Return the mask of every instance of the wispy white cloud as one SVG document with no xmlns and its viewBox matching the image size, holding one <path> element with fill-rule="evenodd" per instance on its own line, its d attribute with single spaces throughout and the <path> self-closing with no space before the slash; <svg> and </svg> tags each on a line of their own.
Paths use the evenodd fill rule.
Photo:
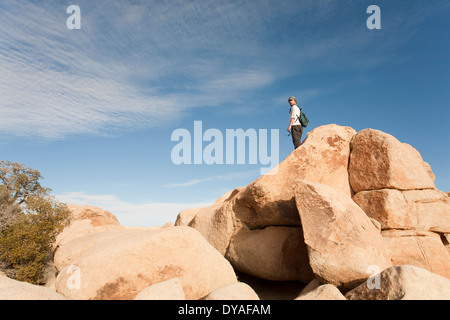
<svg viewBox="0 0 450 320">
<path fill-rule="evenodd" d="M 259 39 L 267 31 L 266 20 L 274 11 L 289 11 L 290 3 L 275 5 L 269 1 L 250 2 L 210 1 L 195 2 L 177 1 L 150 4 L 146 1 L 136 1 L 131 4 L 119 1 L 80 1 L 82 24 L 82 30 L 68 31 L 65 22 L 68 17 L 63 4 L 18 0 L 13 3 L 2 3 L 0 9 L 1 32 L 0 41 L 0 132 L 10 135 L 59 139 L 76 134 L 103 135 L 164 123 L 169 116 L 165 110 L 196 107 L 239 100 L 239 92 L 257 89 L 270 85 L 277 77 L 275 69 L 264 59 L 256 59 L 263 52 L 268 52 L 269 47 Z M 296 4 L 297 11 L 307 6 Z M 182 98 L 183 106 L 177 103 Z"/>
<path fill-rule="evenodd" d="M 120 2 L 99 2 L 81 5 L 82 13 L 82 30 L 70 32 L 65 25 L 65 7 L 19 0 L 13 4 L 4 4 L 1 11 L 0 56 L 0 132 L 20 136 L 32 136 L 57 139 L 76 134 L 86 134 L 105 135 L 129 129 L 155 126 L 170 118 L 165 110 L 215 104 L 209 97 L 213 94 L 221 102 L 233 100 L 240 91 L 258 88 L 272 82 L 272 76 L 264 71 L 244 68 L 240 65 L 227 72 L 221 62 L 224 56 L 234 54 L 226 40 L 234 36 L 235 31 L 222 28 L 223 19 L 233 18 L 230 12 L 234 7 L 204 8 L 198 3 L 185 4 L 177 1 L 170 5 L 150 5 L 146 2 L 131 5 Z M 218 10 L 224 15 L 219 17 L 213 16 Z M 220 49 L 222 57 L 214 57 Z M 183 106 L 177 103 L 182 98 Z M 232 24 L 237 27 L 235 19 Z"/>
<path fill-rule="evenodd" d="M 61 138 L 73 134 L 108 134 L 121 130 L 156 124 L 158 120 L 164 119 L 164 109 L 175 104 L 174 100 L 164 96 L 143 95 L 124 79 L 123 64 L 111 65 L 100 62 L 100 55 L 85 48 L 95 40 L 81 32 L 77 36 L 65 27 L 65 11 L 60 15 L 55 15 L 55 8 L 44 4 L 18 1 L 18 8 L 11 6 L 1 11 L 2 31 L 0 35 L 0 110 L 0 127 L 2 132 L 19 136 L 33 136 L 49 138 Z"/>
<path fill-rule="evenodd" d="M 251 177 L 258 177 L 260 173 L 260 170 L 251 170 L 247 171 L 238 172 L 224 175 L 217 175 L 199 179 L 192 179 L 185 182 L 175 183 L 164 185 L 165 189 L 166 188 L 191 187 L 192 186 L 204 183 L 209 182 L 224 180 L 228 180 L 243 179 Z"/>
<path fill-rule="evenodd" d="M 54 196 L 60 201 L 68 204 L 85 205 L 89 205 L 99 207 L 114 214 L 122 225 L 127 226 L 137 226 L 141 227 L 160 226 L 170 222 L 175 223 L 177 216 L 182 210 L 207 206 L 211 205 L 215 200 L 209 202 L 189 203 L 170 203 L 154 202 L 132 203 L 122 200 L 117 195 L 103 194 L 87 194 L 83 192 L 68 192 Z"/>
<path fill-rule="evenodd" d="M 71 31 L 66 28 L 66 6 L 59 3 L 18 0 L 0 5 L 0 133 L 21 136 L 61 139 L 74 134 L 107 135 L 143 127 L 152 127 L 166 122 L 173 114 L 165 111 L 216 105 L 229 102 L 242 103 L 242 95 L 254 90 L 261 90 L 286 77 L 301 73 L 310 66 L 312 61 L 320 61 L 320 65 L 334 64 L 333 56 L 338 52 L 342 58 L 349 51 L 344 48 L 368 46 L 361 30 L 348 41 L 347 28 L 327 35 L 328 28 L 321 28 L 321 24 L 332 17 L 339 5 L 333 0 L 309 1 L 194 1 L 174 0 L 169 2 L 123 1 L 79 1 L 82 17 L 82 29 Z"/>
</svg>

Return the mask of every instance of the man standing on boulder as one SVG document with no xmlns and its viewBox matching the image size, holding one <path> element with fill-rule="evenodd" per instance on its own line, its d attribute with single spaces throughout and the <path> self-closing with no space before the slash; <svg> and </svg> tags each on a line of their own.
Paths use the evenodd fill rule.
<svg viewBox="0 0 450 320">
<path fill-rule="evenodd" d="M 301 124 L 299 119 L 300 117 L 300 108 L 298 107 L 297 102 L 295 97 L 289 97 L 289 99 L 288 100 L 291 106 L 290 113 L 290 122 L 287 131 L 291 133 L 294 146 L 295 149 L 299 147 L 301 144 L 301 139 L 303 128 Z"/>
</svg>

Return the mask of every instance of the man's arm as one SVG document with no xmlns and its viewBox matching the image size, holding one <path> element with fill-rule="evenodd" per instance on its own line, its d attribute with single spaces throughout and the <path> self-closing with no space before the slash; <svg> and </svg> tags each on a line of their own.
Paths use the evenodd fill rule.
<svg viewBox="0 0 450 320">
<path fill-rule="evenodd" d="M 290 121 L 287 131 L 290 132 L 291 131 L 291 127 L 295 120 L 294 118 L 291 118 Z"/>
</svg>

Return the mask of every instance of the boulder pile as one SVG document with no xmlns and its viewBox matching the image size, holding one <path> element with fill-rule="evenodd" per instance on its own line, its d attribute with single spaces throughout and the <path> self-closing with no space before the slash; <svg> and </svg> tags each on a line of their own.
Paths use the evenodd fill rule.
<svg viewBox="0 0 450 320">
<path fill-rule="evenodd" d="M 147 228 L 134 228 L 120 226 L 112 220 L 105 220 L 106 224 L 94 226 L 89 218 L 75 221 L 58 237 L 54 261 L 58 274 L 56 281 L 56 291 L 62 294 L 69 299 L 86 300 L 128 300 L 133 299 L 146 288 L 174 278 L 179 278 L 186 299 L 193 300 L 202 298 L 220 287 L 237 281 L 235 273 L 229 262 L 202 237 L 200 233 L 193 228 L 168 226 Z M 96 210 L 99 215 L 103 214 L 102 209 L 85 207 L 84 210 Z"/>
<path fill-rule="evenodd" d="M 394 266 L 407 265 L 418 267 L 440 276 L 447 281 L 450 277 L 450 259 L 448 241 L 450 233 L 450 200 L 447 194 L 436 189 L 432 170 L 417 150 L 386 133 L 371 128 L 357 132 L 351 128 L 334 125 L 328 125 L 313 129 L 302 144 L 274 169 L 245 187 L 238 188 L 226 194 L 209 207 L 180 211 L 175 226 L 186 225 L 196 229 L 239 271 L 268 280 L 309 282 L 317 278 L 322 284 L 330 284 L 345 292 L 366 281 L 375 271 L 379 273 Z"/>
<path fill-rule="evenodd" d="M 99 208 L 71 205 L 72 223 L 59 236 L 54 246 L 54 277 L 52 289 L 23 284 L 0 275 L 0 299 L 11 299 L 146 300 L 253 300 L 261 298 L 252 286 L 238 280 L 239 273 L 269 282 L 297 282 L 302 284 L 295 300 L 413 299 L 450 299 L 450 200 L 447 194 L 436 189 L 431 168 L 414 148 L 381 131 L 368 129 L 357 132 L 348 126 L 328 125 L 312 130 L 303 143 L 275 168 L 248 185 L 228 192 L 210 206 L 180 212 L 175 223 L 159 227 L 142 228 L 121 226 L 114 215 Z"/>
</svg>

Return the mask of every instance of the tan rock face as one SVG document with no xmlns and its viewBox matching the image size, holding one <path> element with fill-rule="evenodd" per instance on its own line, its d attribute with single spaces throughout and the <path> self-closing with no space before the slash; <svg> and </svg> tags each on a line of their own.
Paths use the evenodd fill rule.
<svg viewBox="0 0 450 320">
<path fill-rule="evenodd" d="M 92 225 L 95 227 L 99 226 L 108 225 L 118 225 L 120 224 L 116 217 L 111 213 L 100 208 L 92 206 L 86 205 L 82 206 L 78 206 L 73 204 L 67 206 L 70 211 L 71 211 L 72 215 L 71 220 L 73 221 L 86 220 L 90 220 Z"/>
<path fill-rule="evenodd" d="M 268 280 L 279 281 L 298 280 L 304 282 L 309 282 L 315 277 L 309 264 L 307 249 L 303 239 L 302 229 L 299 227 L 288 227 L 276 226 L 256 230 L 242 229 L 232 238 L 230 246 L 227 252 L 226 257 L 237 270 L 249 274 Z"/>
<path fill-rule="evenodd" d="M 450 256 L 450 234 L 443 234 L 441 237 L 441 239 L 443 243 L 449 254 Z"/>
<path fill-rule="evenodd" d="M 140 292 L 136 296 L 133 300 L 185 300 L 185 295 L 183 290 L 182 281 L 180 278 L 173 278 L 156 284 L 155 284 L 146 288 Z"/>
<path fill-rule="evenodd" d="M 324 282 L 330 283 L 336 286 L 350 287 L 362 281 L 368 277 L 368 267 L 376 265 L 382 270 L 391 266 L 390 259 L 385 249 L 381 235 L 366 214 L 348 197 L 334 189 L 321 184 L 296 180 L 294 187 L 295 197 L 302 224 L 305 242 L 307 246 L 311 268 L 316 276 Z"/>
<path fill-rule="evenodd" d="M 428 164 L 425 163 L 418 151 L 409 145 L 400 142 L 392 136 L 386 133 L 372 129 L 366 129 L 357 133 L 354 137 L 351 144 L 352 149 L 350 158 L 349 173 L 350 184 L 355 193 L 362 191 L 381 189 L 395 189 L 402 190 L 425 189 L 435 189 L 434 178 Z"/>
<path fill-rule="evenodd" d="M 188 226 L 189 224 L 194 218 L 198 211 L 202 209 L 203 208 L 192 208 L 194 209 L 190 209 L 182 210 L 177 216 L 177 218 L 174 225 L 177 226 Z"/>
<path fill-rule="evenodd" d="M 101 232 L 109 230 L 114 230 L 123 229 L 123 226 L 119 225 L 105 225 L 96 227 L 92 226 L 90 220 L 80 220 L 71 222 L 70 226 L 66 227 L 63 232 L 58 235 L 54 246 L 56 247 L 62 245 L 71 241 L 79 237 Z"/>
<path fill-rule="evenodd" d="M 269 174 L 262 176 L 246 187 L 236 196 L 236 204 L 234 208 L 236 217 L 252 229 L 268 226 L 283 225 L 300 225 L 292 189 L 292 184 L 296 178 L 324 184 L 342 191 L 346 196 L 351 196 L 351 190 L 348 180 L 348 162 L 350 151 L 350 142 L 355 132 L 352 128 L 333 125 L 329 125 L 316 128 L 310 132 L 304 143 L 294 151 Z"/>
<path fill-rule="evenodd" d="M 228 261 L 216 250 L 194 229 L 187 227 L 169 227 L 156 230 L 132 229 L 110 230 L 78 238 L 59 247 L 56 253 L 55 263 L 60 271 L 56 281 L 56 290 L 68 298 L 85 300 L 94 299 L 109 300 L 120 299 L 132 299 L 145 288 L 154 284 L 176 277 L 181 279 L 187 299 L 199 299 L 219 287 L 229 283 L 237 281 L 234 271 Z"/>
<path fill-rule="evenodd" d="M 348 292 L 345 296 L 348 300 L 446 300 L 450 299 L 450 280 L 446 278 L 421 268 L 406 265 L 390 267 L 379 274 L 379 286 L 377 289 L 376 285 L 370 287 L 365 283 Z"/>
<path fill-rule="evenodd" d="M 189 225 L 197 230 L 223 255 L 225 255 L 227 249 L 234 230 L 234 223 L 235 219 L 233 210 L 232 209 L 232 201 L 227 200 L 221 203 L 216 203 L 209 207 L 199 209 L 194 218 L 190 221 Z"/>
<path fill-rule="evenodd" d="M 429 165 L 423 161 L 419 153 L 411 146 L 400 142 L 392 136 L 376 130 L 367 129 L 356 134 L 352 142 L 352 150 L 350 158 L 349 172 L 350 182 L 355 193 L 353 199 L 366 213 L 370 217 L 376 220 L 381 224 L 382 234 L 393 264 L 405 264 L 417 266 L 447 277 L 449 276 L 449 258 L 439 234 L 445 234 L 450 232 L 450 201 L 444 192 L 434 189 L 434 175 Z"/>
<path fill-rule="evenodd" d="M 71 241 L 78 237 L 109 230 L 114 230 L 123 228 L 119 223 L 116 217 L 111 213 L 100 208 L 87 205 L 83 206 L 79 206 L 72 204 L 67 206 L 71 212 L 70 225 L 63 230 L 63 232 L 58 235 L 54 245 L 54 250 L 58 246 Z"/>
<path fill-rule="evenodd" d="M 379 189 L 381 190 L 361 191 L 354 195 L 352 199 L 361 207 L 368 216 L 380 222 L 382 229 L 391 228 L 410 228 L 407 226 L 412 226 L 416 224 L 417 218 L 411 211 L 407 210 L 406 202 L 401 191 L 394 189 Z"/>
<path fill-rule="evenodd" d="M 250 286 L 244 283 L 240 282 L 231 283 L 215 290 L 208 295 L 204 300 L 259 300 L 259 296 L 255 292 Z"/>
<path fill-rule="evenodd" d="M 438 234 L 431 232 L 408 230 L 388 230 L 382 232 L 384 242 L 392 261 L 392 265 L 413 265 L 430 271 L 450 279 L 450 255 L 445 247 Z"/>
<path fill-rule="evenodd" d="M 27 283 L 14 280 L 0 274 L 0 300 L 67 300 L 63 295 L 57 293 L 53 290 L 49 288 L 40 286 L 34 285 Z"/>
<path fill-rule="evenodd" d="M 300 295 L 294 300 L 346 300 L 343 294 L 334 286 L 330 284 L 327 284 L 319 286 L 318 287 L 306 293 Z"/>
<path fill-rule="evenodd" d="M 402 191 L 393 189 L 379 189 L 381 190 L 365 191 L 358 192 L 353 199 L 366 213 L 370 217 L 375 219 L 381 223 L 382 229 L 416 229 L 426 231 L 433 231 L 443 233 L 450 233 L 450 199 L 442 192 L 435 189 Z"/>
</svg>

